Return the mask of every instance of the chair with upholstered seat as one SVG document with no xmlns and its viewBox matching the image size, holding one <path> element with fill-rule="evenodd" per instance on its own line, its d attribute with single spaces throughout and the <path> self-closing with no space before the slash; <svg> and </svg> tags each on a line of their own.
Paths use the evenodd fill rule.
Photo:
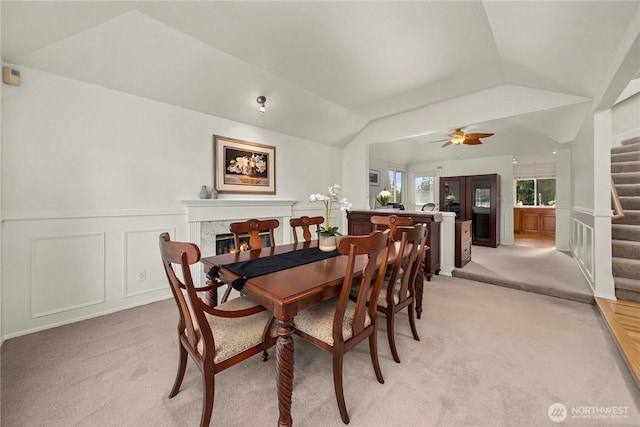
<svg viewBox="0 0 640 427">
<path fill-rule="evenodd" d="M 213 286 L 195 288 L 190 271 L 190 266 L 200 261 L 200 249 L 193 243 L 172 242 L 168 234 L 163 232 L 160 236 L 160 251 L 167 278 L 179 313 L 178 327 L 179 363 L 177 375 L 169 396 L 170 399 L 178 393 L 184 377 L 188 355 L 193 360 L 202 374 L 203 392 L 203 402 L 200 426 L 209 426 L 213 407 L 215 384 L 214 375 L 262 351 L 264 360 L 268 357 L 266 350 L 275 344 L 275 332 L 272 314 L 245 297 L 241 296 L 219 305 L 215 309 L 208 306 L 198 296 L 199 292 L 213 290 Z M 183 276 L 182 282 L 176 273 L 176 269 Z"/>
<path fill-rule="evenodd" d="M 251 219 L 246 221 L 231 223 L 229 227 L 230 232 L 234 234 L 234 239 L 235 247 L 237 251 L 241 250 L 240 237 L 247 234 L 249 237 L 249 249 L 254 250 L 262 247 L 262 241 L 260 237 L 260 232 L 269 232 L 271 248 L 275 247 L 275 243 L 274 230 L 280 226 L 279 221 L 275 219 L 260 220 L 256 219 Z"/>
<path fill-rule="evenodd" d="M 297 229 L 298 227 L 302 229 L 302 235 L 305 242 L 309 242 L 312 238 L 312 234 L 310 228 L 311 226 L 315 225 L 315 231 L 316 237 L 320 231 L 320 225 L 324 223 L 324 217 L 320 216 L 311 217 L 305 216 L 297 218 L 291 218 L 289 222 L 292 229 L 294 239 L 294 243 L 298 243 Z"/>
<path fill-rule="evenodd" d="M 414 311 L 415 300 L 414 295 L 415 281 L 425 249 L 427 237 L 427 229 L 425 224 L 418 224 L 412 227 L 397 227 L 395 239 L 400 241 L 397 253 L 406 255 L 403 257 L 399 255 L 391 266 L 391 274 L 384 279 L 377 301 L 377 312 L 385 314 L 387 325 L 387 335 L 393 358 L 398 364 L 400 361 L 395 342 L 395 314 L 408 307 L 408 317 L 413 336 L 416 341 L 420 341 L 415 324 Z"/>
<path fill-rule="evenodd" d="M 373 230 L 379 230 L 384 225 L 390 232 L 389 239 L 394 239 L 395 231 L 398 226 L 409 226 L 413 224 L 413 221 L 411 217 L 407 217 L 394 215 L 374 215 L 370 217 L 370 221 L 373 225 Z"/>
<path fill-rule="evenodd" d="M 347 266 L 339 297 L 318 304 L 300 312 L 294 319 L 295 334 L 333 355 L 333 373 L 335 393 L 341 417 L 345 424 L 350 423 L 344 398 L 342 373 L 344 354 L 368 337 L 370 354 L 375 374 L 380 383 L 384 382 L 379 363 L 377 349 L 377 327 L 376 302 L 386 266 L 388 255 L 388 232 L 374 231 L 366 236 L 343 236 L 338 242 L 337 248 L 340 254 L 348 256 Z M 367 255 L 367 262 L 360 276 L 355 268 L 359 255 Z M 359 285 L 359 291 L 354 302 L 349 298 L 355 276 Z M 378 258 L 382 260 L 378 269 L 377 262 Z"/>
</svg>

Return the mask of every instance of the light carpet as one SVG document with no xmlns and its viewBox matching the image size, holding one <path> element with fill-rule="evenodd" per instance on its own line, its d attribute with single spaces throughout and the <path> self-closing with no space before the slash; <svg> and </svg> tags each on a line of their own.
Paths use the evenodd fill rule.
<svg viewBox="0 0 640 427">
<path fill-rule="evenodd" d="M 590 305 L 452 277 L 437 276 L 425 285 L 424 312 L 417 325 L 421 341 L 412 340 L 405 311 L 397 315 L 397 346 L 402 363 L 392 362 L 383 321 L 379 328 L 379 348 L 385 384 L 377 383 L 365 343 L 347 354 L 344 369 L 346 402 L 353 426 L 555 426 L 547 414 L 551 404 L 562 403 L 570 413 L 562 425 L 586 426 L 619 425 L 640 425 L 640 393 L 595 307 Z M 167 398 L 177 367 L 176 309 L 172 299 L 9 340 L 2 345 L 1 422 L 2 426 L 195 426 L 199 424 L 202 398 L 200 374 L 190 361 L 180 393 L 172 399 Z M 212 426 L 275 426 L 278 418 L 274 358 L 264 363 L 259 355 L 217 375 Z M 330 356 L 296 338 L 293 407 L 294 426 L 342 426 L 334 395 Z M 624 415 L 617 418 L 585 417 L 584 408 L 624 408 Z"/>
<path fill-rule="evenodd" d="M 535 248 L 519 246 L 501 245 L 496 248 L 477 246 L 472 246 L 472 261 L 462 268 L 453 270 L 454 276 L 541 294 L 588 303 L 595 304 L 593 293 L 576 262 L 569 253 L 559 251 L 553 248 Z"/>
</svg>

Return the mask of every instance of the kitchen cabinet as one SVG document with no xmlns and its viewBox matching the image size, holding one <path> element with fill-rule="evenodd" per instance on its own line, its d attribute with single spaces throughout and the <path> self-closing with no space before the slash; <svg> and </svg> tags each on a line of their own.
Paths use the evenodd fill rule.
<svg viewBox="0 0 640 427">
<path fill-rule="evenodd" d="M 547 236 L 555 236 L 556 224 L 555 207 L 530 207 L 526 206 L 524 207 L 514 207 L 514 233 L 519 234 L 531 234 Z"/>
</svg>

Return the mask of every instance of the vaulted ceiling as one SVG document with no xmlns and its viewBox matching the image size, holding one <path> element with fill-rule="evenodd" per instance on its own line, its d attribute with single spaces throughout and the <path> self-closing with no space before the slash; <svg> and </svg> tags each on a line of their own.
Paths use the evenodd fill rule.
<svg viewBox="0 0 640 427">
<path fill-rule="evenodd" d="M 372 153 L 402 164 L 424 157 L 433 158 L 451 155 L 430 141 L 444 138 L 454 127 L 465 126 L 474 131 L 497 133 L 482 146 L 474 147 L 476 155 L 522 154 L 532 161 L 548 161 L 553 147 L 573 140 L 593 98 L 601 91 L 621 40 L 629 30 L 638 27 L 639 2 L 622 1 L 558 2 L 483 1 L 369 2 L 306 2 L 64 1 L 2 1 L 2 60 L 194 110 L 339 147 L 356 138 L 372 138 Z M 540 96 L 546 100 L 504 112 L 504 87 L 516 99 Z M 460 115 L 453 112 L 437 120 L 432 120 L 439 105 L 467 99 L 476 103 L 460 102 Z M 424 125 L 402 127 L 402 118 L 422 114 Z M 258 113 L 257 96 L 267 96 L 267 114 Z M 480 116 L 462 112 L 468 104 L 483 112 Z"/>
</svg>

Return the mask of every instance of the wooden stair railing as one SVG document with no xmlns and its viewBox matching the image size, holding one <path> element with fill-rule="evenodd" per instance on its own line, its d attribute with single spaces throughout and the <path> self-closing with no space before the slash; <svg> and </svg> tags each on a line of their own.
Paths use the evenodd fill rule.
<svg viewBox="0 0 640 427">
<path fill-rule="evenodd" d="M 612 190 L 611 194 L 612 198 L 612 207 L 613 209 L 612 222 L 620 221 L 625 217 L 614 182 L 612 176 Z"/>
</svg>

